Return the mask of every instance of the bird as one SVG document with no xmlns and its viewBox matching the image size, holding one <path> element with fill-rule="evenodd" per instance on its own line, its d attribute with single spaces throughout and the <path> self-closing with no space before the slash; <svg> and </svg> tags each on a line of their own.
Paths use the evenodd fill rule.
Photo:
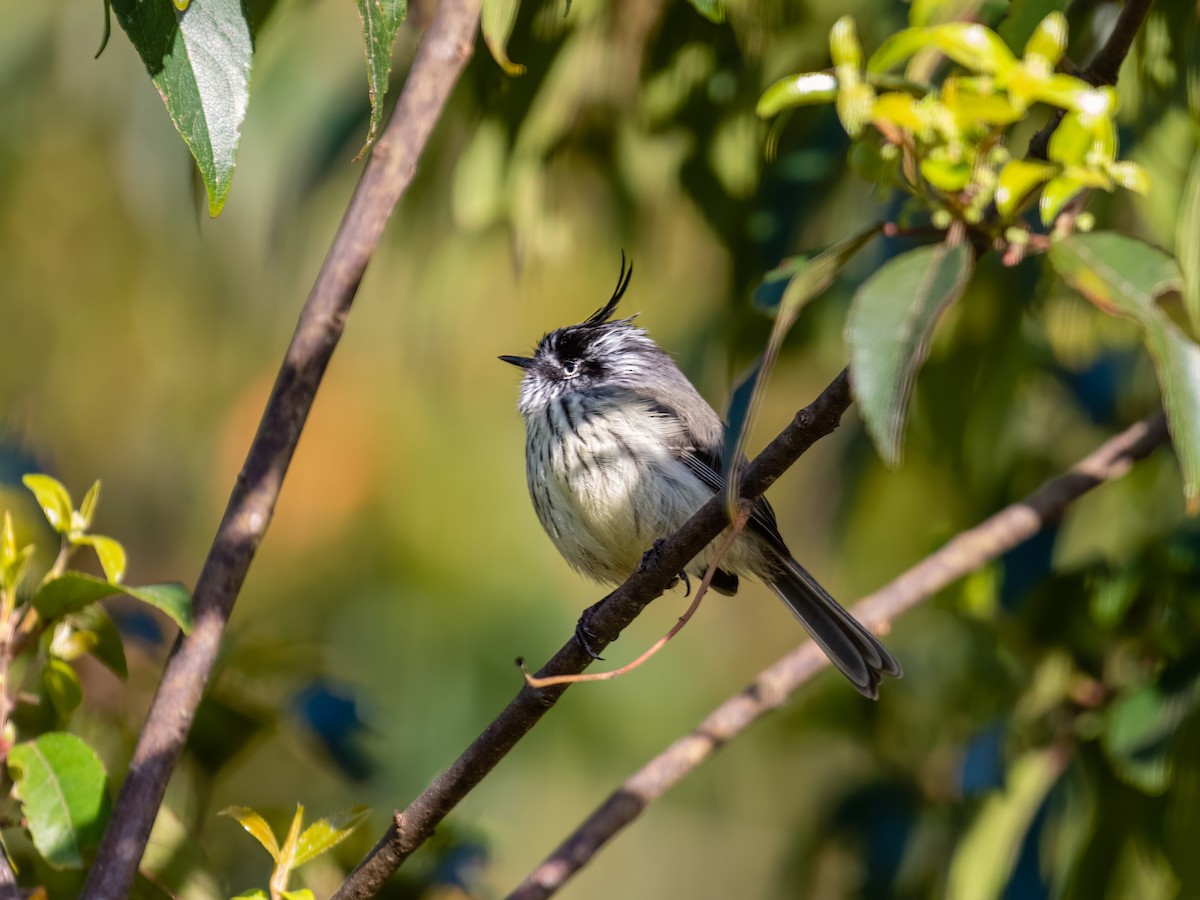
<svg viewBox="0 0 1200 900">
<path fill-rule="evenodd" d="M 522 369 L 518 406 L 526 427 L 526 476 L 536 516 L 563 558 L 576 570 L 597 582 L 619 586 L 631 575 L 648 549 L 683 525 L 704 503 L 724 490 L 726 470 L 723 421 L 668 355 L 633 318 L 613 318 L 631 282 L 634 267 L 622 254 L 620 275 L 609 301 L 583 321 L 545 333 L 530 356 L 501 355 L 498 359 Z M 849 613 L 792 556 L 779 531 L 775 514 L 767 499 L 754 499 L 744 532 L 733 543 L 712 577 L 711 588 L 727 596 L 736 593 L 741 575 L 758 577 L 780 598 L 833 663 L 862 695 L 876 700 L 881 676 L 901 677 L 901 666 L 883 644 Z M 680 577 L 704 574 L 720 541 L 718 536 L 686 566 Z M 593 657 L 585 613 L 575 631 L 580 644 Z"/>
</svg>

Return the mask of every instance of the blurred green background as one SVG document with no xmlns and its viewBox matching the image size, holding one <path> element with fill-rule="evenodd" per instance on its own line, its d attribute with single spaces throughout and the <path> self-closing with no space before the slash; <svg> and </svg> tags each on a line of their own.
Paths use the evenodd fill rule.
<svg viewBox="0 0 1200 900">
<path fill-rule="evenodd" d="M 266 883 L 269 861 L 219 808 L 242 803 L 284 819 L 298 800 L 315 816 L 361 801 L 376 809 L 368 827 L 301 874 L 318 895 L 328 894 L 387 824 L 488 723 L 520 685 L 513 657 L 542 661 L 568 638 L 579 611 L 604 593 L 569 571 L 540 529 L 526 494 L 516 374 L 494 357 L 526 351 L 544 331 L 582 319 L 609 297 L 622 248 L 636 263 L 626 304 L 719 409 L 763 346 L 771 324 L 749 304 L 758 281 L 785 255 L 840 239 L 896 208 L 845 169 L 846 139 L 829 107 L 803 111 L 774 127 L 752 114 L 762 89 L 784 73 L 826 67 L 829 25 L 850 12 L 869 51 L 906 22 L 908 6 L 883 0 L 730 1 L 726 23 L 711 24 L 685 2 L 577 0 L 523 5 L 508 51 L 528 73 L 505 76 L 481 42 L 369 269 L 230 627 L 225 651 L 147 862 L 175 892 L 203 898 Z M 1174 897 L 1200 893 L 1200 863 L 1191 851 L 1200 799 L 1197 531 L 1184 520 L 1176 461 L 1162 450 L 1124 479 L 1075 504 L 1063 524 L 899 620 L 887 640 L 907 672 L 872 705 L 827 672 L 648 811 L 568 887 L 568 897 Z M 0 2 L 0 501 L 33 522 L 37 511 L 18 484 L 22 470 L 51 471 L 79 495 L 97 477 L 105 486 L 96 527 L 126 543 L 132 583 L 196 578 L 300 309 L 359 173 L 368 112 L 359 24 L 350 3 L 279 0 L 258 32 L 249 111 L 229 203 L 217 221 L 198 211 L 190 160 L 131 46 L 118 31 L 97 61 L 102 4 Z M 988 257 L 967 296 L 945 319 L 918 383 L 903 468 L 884 470 L 852 413 L 770 492 L 792 550 L 838 597 L 851 602 L 1066 466 L 1158 403 L 1153 374 L 1132 326 L 1102 318 L 1030 260 L 1010 270 Z M 626 679 L 576 688 L 467 800 L 388 888 L 387 896 L 497 895 L 512 886 L 625 777 L 804 636 L 763 587 L 747 585 L 737 598 L 713 597 L 666 652 Z M 1196 147 L 1185 89 L 1191 4 L 1158 3 L 1121 78 L 1123 152 L 1148 168 L 1151 194 L 1094 198 L 1098 221 L 1172 248 L 1182 184 Z M 841 333 L 852 288 L 903 242 L 879 242 L 799 322 L 773 379 L 752 446 L 760 447 L 845 364 Z M 72 722 L 120 777 L 172 636 L 161 624 L 116 603 L 131 656 L 128 688 L 96 665 L 85 669 L 85 703 Z M 660 636 L 684 607 L 678 593 L 658 600 L 608 655 L 622 663 Z M 1105 2 L 1071 4 L 1072 58 L 1084 60 L 1119 7 Z M 433 3 L 414 3 L 397 47 L 397 88 Z M 994 23 L 1007 4 L 944 4 Z"/>
</svg>

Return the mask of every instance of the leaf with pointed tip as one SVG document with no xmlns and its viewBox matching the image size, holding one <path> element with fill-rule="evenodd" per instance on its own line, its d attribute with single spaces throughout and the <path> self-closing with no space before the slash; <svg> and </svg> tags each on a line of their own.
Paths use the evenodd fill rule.
<svg viewBox="0 0 1200 900">
<path fill-rule="evenodd" d="M 77 611 L 99 600 L 121 593 L 123 588 L 110 582 L 77 572 L 70 571 L 43 584 L 33 598 L 33 606 L 43 621 L 52 621 L 66 614 Z"/>
<path fill-rule="evenodd" d="M 366 141 L 359 154 L 360 158 L 375 140 L 383 120 L 384 104 L 388 87 L 392 61 L 392 52 L 399 27 L 405 18 L 407 10 L 407 0 L 355 0 L 362 24 L 371 108 L 369 131 Z"/>
<path fill-rule="evenodd" d="M 39 474 L 27 474 L 21 479 L 25 486 L 33 492 L 49 523 L 58 533 L 64 533 L 70 528 L 72 517 L 73 506 L 69 493 L 61 483 L 50 476 Z"/>
<path fill-rule="evenodd" d="M 1068 0 L 1012 0 L 1003 21 L 997 27 L 998 34 L 1014 52 L 1019 52 L 1023 49 L 1045 19 L 1051 13 L 1064 11 L 1068 4 Z"/>
<path fill-rule="evenodd" d="M 257 840 L 277 863 L 280 858 L 280 850 L 276 837 L 268 824 L 260 814 L 251 808 L 243 806 L 229 806 L 219 811 L 218 815 L 232 818 Z"/>
<path fill-rule="evenodd" d="M 731 405 L 730 424 L 726 430 L 725 457 L 727 461 L 725 502 L 731 521 L 735 519 L 741 490 L 741 477 L 746 461 L 746 443 L 766 385 L 784 340 L 801 313 L 811 301 L 827 291 L 844 267 L 882 228 L 882 223 L 877 223 L 829 247 L 811 259 L 796 257 L 781 266 L 795 267 L 779 302 L 771 335 L 760 365 L 739 389 L 742 394 L 750 392 L 743 409 L 739 401 Z M 735 392 L 735 402 L 740 400 Z"/>
<path fill-rule="evenodd" d="M 169 616 L 185 634 L 190 633 L 193 625 L 193 614 L 192 597 L 186 586 L 177 582 L 163 583 L 133 587 L 126 585 L 119 585 L 120 591 L 160 610 Z"/>
<path fill-rule="evenodd" d="M 123 579 L 127 563 L 127 555 L 123 545 L 114 539 L 103 535 L 84 535 L 77 543 L 91 545 L 96 553 L 108 581 L 114 584 L 119 584 Z"/>
<path fill-rule="evenodd" d="M 510 76 L 521 76 L 526 70 L 526 66 L 512 62 L 508 55 L 507 44 L 515 24 L 520 4 L 519 0 L 483 0 L 481 12 L 481 29 L 485 42 L 495 61 Z"/>
<path fill-rule="evenodd" d="M 942 313 L 963 293 L 975 266 L 971 249 L 963 243 L 952 247 L 943 243 L 917 248 L 890 260 L 861 285 L 854 297 L 847 326 L 847 340 L 850 350 L 851 385 L 867 428 L 884 463 L 893 467 L 900 463 L 904 427 L 916 373 L 927 356 L 932 333 Z"/>
<path fill-rule="evenodd" d="M 175 582 L 135 587 L 111 582 L 76 572 L 68 572 L 44 584 L 34 596 L 33 605 L 43 619 L 47 621 L 78 610 L 101 599 L 118 594 L 127 594 L 159 609 L 172 618 L 184 633 L 189 633 L 192 626 L 192 604 L 190 594 L 185 586 Z"/>
<path fill-rule="evenodd" d="M 1154 247 L 1113 232 L 1072 235 L 1054 243 L 1048 257 L 1054 268 L 1071 286 L 1103 311 L 1131 319 L 1141 327 L 1146 346 L 1154 362 L 1173 443 L 1183 473 L 1185 495 L 1189 514 L 1200 512 L 1200 347 L 1180 330 L 1155 302 L 1158 296 L 1182 285 L 1176 260 Z"/>
<path fill-rule="evenodd" d="M 756 114 L 763 118 L 769 118 L 788 108 L 834 102 L 837 98 L 839 86 L 836 76 L 825 72 L 813 72 L 788 76 L 775 82 L 764 91 L 756 106 Z"/>
<path fill-rule="evenodd" d="M 85 857 L 98 843 L 110 812 L 110 803 L 107 792 L 107 773 L 94 751 L 80 738 L 64 732 L 50 732 L 32 740 L 15 745 L 9 752 L 7 762 L 29 831 L 41 856 L 55 869 L 83 869 Z"/>
<path fill-rule="evenodd" d="M 85 530 L 91 527 L 99 497 L 101 482 L 97 479 L 86 493 L 80 505 L 79 512 L 81 530 Z"/>
<path fill-rule="evenodd" d="M 298 838 L 293 865 L 299 866 L 334 847 L 345 839 L 366 820 L 370 813 L 370 807 L 357 805 L 350 808 L 319 819 L 308 826 Z"/>
<path fill-rule="evenodd" d="M 210 215 L 216 217 L 224 205 L 233 176 L 242 122 L 248 105 L 250 68 L 253 48 L 250 31 L 240 0 L 206 0 L 186 5 L 186 10 L 177 9 L 169 0 L 111 0 L 118 21 L 139 54 L 165 104 L 167 113 L 195 159 L 208 194 Z"/>
</svg>

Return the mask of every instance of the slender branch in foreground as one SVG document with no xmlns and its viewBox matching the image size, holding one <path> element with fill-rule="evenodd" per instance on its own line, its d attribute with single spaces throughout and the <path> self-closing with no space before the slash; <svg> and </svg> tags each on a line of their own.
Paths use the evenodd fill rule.
<svg viewBox="0 0 1200 900">
<path fill-rule="evenodd" d="M 420 156 L 473 47 L 480 13 L 480 0 L 443 0 L 422 41 L 392 117 L 374 148 L 308 298 L 198 581 L 194 592 L 195 622 L 193 633 L 176 641 L 138 741 L 128 774 L 82 894 L 88 900 L 127 897 L 171 773 L 178 760 L 213 665 L 231 610 L 272 516 L 282 483 L 323 374 L 341 336 L 356 290 L 393 209 L 412 179 Z"/>
<path fill-rule="evenodd" d="M 1117 83 L 1120 67 L 1127 56 L 1149 10 L 1152 0 L 1126 0 L 1124 5 L 1105 44 L 1098 50 L 1085 68 L 1073 74 L 1094 86 L 1113 85 Z M 1033 159 L 1046 160 L 1050 139 L 1065 114 L 1062 110 L 1056 110 L 1041 129 L 1031 138 L 1026 157 Z"/>
<path fill-rule="evenodd" d="M 567 684 L 539 690 L 525 686 L 452 765 L 403 811 L 395 813 L 392 825 L 334 895 L 334 900 L 363 900 L 374 895 L 386 879 L 432 834 L 435 827 L 499 762 L 554 704 L 566 689 Z M 597 653 L 617 638 L 647 605 L 666 590 L 691 559 L 721 533 L 728 523 L 723 497 L 716 495 L 685 523 L 682 528 L 656 546 L 655 551 L 644 556 L 637 570 L 598 608 L 587 624 L 596 636 L 590 642 Z M 848 371 L 843 370 L 810 405 L 798 412 L 791 423 L 747 466 L 743 482 L 743 497 L 750 500 L 759 496 L 815 442 L 835 430 L 851 401 Z M 536 674 L 540 677 L 579 673 L 592 661 L 573 637 Z"/>
<path fill-rule="evenodd" d="M 791 694 L 828 664 L 828 657 L 810 640 L 759 674 L 754 683 L 718 707 L 691 733 L 677 741 L 631 777 L 511 893 L 507 900 L 539 900 L 553 895 L 609 841 L 647 807 L 728 742 L 769 711 L 782 705 Z M 1044 484 L 1022 501 L 1009 506 L 973 528 L 959 534 L 946 545 L 856 605 L 852 611 L 861 622 L 878 630 L 890 624 L 897 616 L 935 594 L 939 590 L 1032 537 L 1047 523 L 1058 518 L 1071 502 L 1102 483 L 1121 477 L 1167 439 L 1166 419 L 1161 415 L 1140 422 L 1108 441 L 1066 473 Z"/>
</svg>

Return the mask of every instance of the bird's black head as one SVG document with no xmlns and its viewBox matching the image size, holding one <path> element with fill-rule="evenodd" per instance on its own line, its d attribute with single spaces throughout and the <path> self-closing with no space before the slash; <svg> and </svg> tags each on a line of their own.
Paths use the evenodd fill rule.
<svg viewBox="0 0 1200 900">
<path fill-rule="evenodd" d="M 645 333 L 631 324 L 633 318 L 617 319 L 612 318 L 630 283 L 633 268 L 622 253 L 621 268 L 616 287 L 607 303 L 582 322 L 555 330 L 543 336 L 532 357 L 500 356 L 501 360 L 522 368 L 526 371 L 522 384 L 520 405 L 523 411 L 573 391 L 598 388 L 626 374 L 650 353 L 662 353 Z"/>
</svg>

